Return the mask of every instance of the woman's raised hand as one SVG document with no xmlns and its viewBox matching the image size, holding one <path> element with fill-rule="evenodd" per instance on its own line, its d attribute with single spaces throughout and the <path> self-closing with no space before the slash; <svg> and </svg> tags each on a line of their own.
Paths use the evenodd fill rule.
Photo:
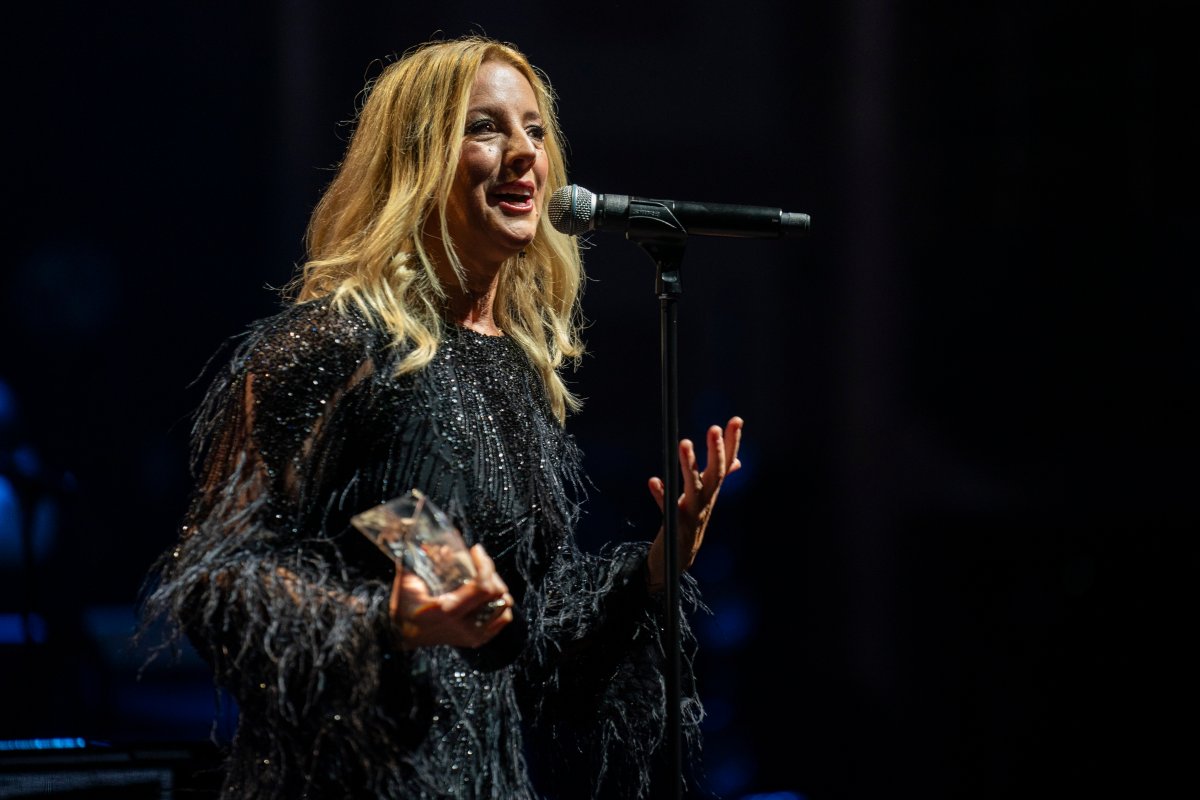
<svg viewBox="0 0 1200 800">
<path fill-rule="evenodd" d="M 722 483 L 726 476 L 738 470 L 742 466 L 737 456 L 744 424 L 742 418 L 734 416 L 723 429 L 715 424 L 707 431 L 707 459 L 703 472 L 698 470 L 694 445 L 688 438 L 681 441 L 678 448 L 683 490 L 677 502 L 677 549 L 681 571 L 691 566 L 701 545 Z M 649 588 L 653 591 L 661 590 L 666 583 L 663 532 L 661 528 L 647 556 Z M 660 509 L 664 509 L 664 482 L 658 476 L 649 479 L 649 488 Z"/>
</svg>

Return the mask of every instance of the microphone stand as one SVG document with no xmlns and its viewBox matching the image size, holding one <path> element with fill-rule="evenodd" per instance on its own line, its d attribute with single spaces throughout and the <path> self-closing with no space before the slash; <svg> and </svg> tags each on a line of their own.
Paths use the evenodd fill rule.
<svg viewBox="0 0 1200 800">
<path fill-rule="evenodd" d="M 667 765 L 674 775 L 673 788 L 668 797 L 680 798 L 684 782 L 682 753 L 680 628 L 682 611 L 678 549 L 677 502 L 680 491 L 680 471 L 677 452 L 679 438 L 678 433 L 677 301 L 682 292 L 681 267 L 688 233 L 664 204 L 661 217 L 652 218 L 663 226 L 653 231 L 628 232 L 627 238 L 642 247 L 655 262 L 657 270 L 655 289 L 660 305 L 662 447 L 664 492 L 663 515 L 666 616 L 666 681 L 667 728 L 665 741 Z"/>
</svg>

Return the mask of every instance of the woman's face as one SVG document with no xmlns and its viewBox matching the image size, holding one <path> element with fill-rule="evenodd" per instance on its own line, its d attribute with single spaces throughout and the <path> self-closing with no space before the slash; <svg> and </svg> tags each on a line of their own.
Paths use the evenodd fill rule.
<svg viewBox="0 0 1200 800">
<path fill-rule="evenodd" d="M 535 238 L 548 170 L 544 144 L 543 122 L 532 87 L 523 74 L 505 62 L 489 61 L 480 66 L 470 96 L 460 160 L 447 206 L 447 224 L 458 256 L 468 271 L 490 275 L 506 259 L 519 252 Z"/>
</svg>

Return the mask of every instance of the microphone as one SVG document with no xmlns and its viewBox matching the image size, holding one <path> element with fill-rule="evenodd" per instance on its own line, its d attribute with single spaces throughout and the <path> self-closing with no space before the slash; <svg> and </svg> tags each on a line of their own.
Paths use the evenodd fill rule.
<svg viewBox="0 0 1200 800">
<path fill-rule="evenodd" d="M 549 199 L 548 216 L 554 228 L 563 234 L 576 235 L 593 230 L 610 230 L 630 234 L 659 232 L 666 228 L 675 229 L 681 226 L 687 234 L 744 238 L 775 238 L 807 235 L 810 225 L 810 215 L 796 212 L 785 212 L 778 208 L 730 204 L 652 199 L 611 194 L 596 194 L 578 185 L 568 185 L 556 190 Z"/>
</svg>

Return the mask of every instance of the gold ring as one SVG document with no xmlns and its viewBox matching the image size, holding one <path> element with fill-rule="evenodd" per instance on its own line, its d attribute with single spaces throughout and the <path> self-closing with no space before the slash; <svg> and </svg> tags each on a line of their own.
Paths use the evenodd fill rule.
<svg viewBox="0 0 1200 800">
<path fill-rule="evenodd" d="M 507 599 L 500 598 L 488 602 L 477 611 L 474 616 L 474 623 L 475 627 L 480 628 L 484 627 L 496 619 L 508 605 Z"/>
</svg>

